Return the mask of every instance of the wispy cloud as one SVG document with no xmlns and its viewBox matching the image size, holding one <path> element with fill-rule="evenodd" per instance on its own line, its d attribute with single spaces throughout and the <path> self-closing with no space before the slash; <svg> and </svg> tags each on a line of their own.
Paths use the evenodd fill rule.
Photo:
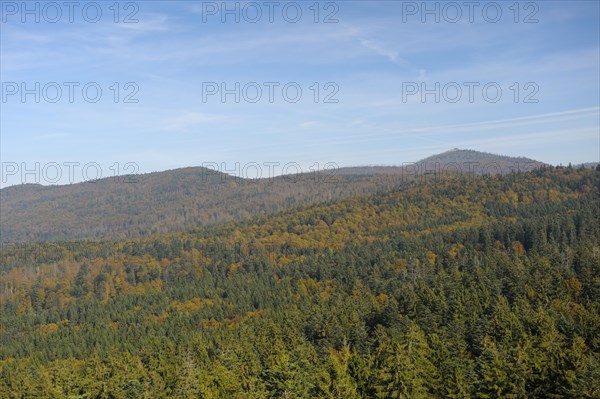
<svg viewBox="0 0 600 399">
<path fill-rule="evenodd" d="M 166 120 L 163 124 L 161 128 L 165 130 L 170 130 L 174 131 L 181 130 L 185 130 L 191 127 L 222 122 L 227 119 L 224 116 L 190 111 L 180 111 L 177 115 Z"/>
<path fill-rule="evenodd" d="M 390 61 L 395 62 L 398 60 L 398 52 L 393 50 L 387 49 L 380 45 L 370 40 L 364 39 L 359 39 L 360 44 L 368 49 L 375 51 L 376 53 L 387 57 Z"/>
<path fill-rule="evenodd" d="M 43 140 L 52 139 L 65 138 L 69 136 L 67 133 L 45 133 L 43 134 L 35 135 L 34 138 L 37 139 Z"/>
<path fill-rule="evenodd" d="M 166 32 L 169 30 L 168 17 L 167 15 L 149 14 L 151 15 L 145 15 L 142 19 L 136 18 L 138 22 L 120 23 L 116 25 L 120 28 L 134 32 L 140 34 L 158 32 Z"/>
</svg>

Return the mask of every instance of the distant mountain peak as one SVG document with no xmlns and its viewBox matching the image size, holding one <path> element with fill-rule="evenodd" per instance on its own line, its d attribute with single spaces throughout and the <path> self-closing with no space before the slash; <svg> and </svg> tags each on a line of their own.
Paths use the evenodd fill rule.
<svg viewBox="0 0 600 399">
<path fill-rule="evenodd" d="M 460 171 L 467 173 L 482 174 L 505 174 L 516 171 L 529 171 L 547 165 L 542 162 L 532 159 L 524 157 L 515 157 L 484 152 L 468 149 L 453 148 L 444 152 L 430 156 L 421 160 L 416 163 L 420 173 L 442 173 L 447 170 Z"/>
<path fill-rule="evenodd" d="M 478 159 L 491 159 L 514 160 L 514 161 L 521 160 L 525 160 L 541 164 L 544 163 L 532 159 L 520 156 L 517 157 L 504 155 L 500 155 L 492 153 L 479 151 L 470 149 L 466 149 L 452 148 L 452 149 L 436 154 L 430 156 L 421 160 L 420 162 L 430 161 L 430 160 L 446 158 L 455 158 L 460 157 Z"/>
</svg>

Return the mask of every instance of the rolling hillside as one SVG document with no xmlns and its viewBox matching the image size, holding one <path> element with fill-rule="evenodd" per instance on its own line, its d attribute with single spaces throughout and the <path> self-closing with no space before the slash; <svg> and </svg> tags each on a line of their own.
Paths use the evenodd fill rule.
<svg viewBox="0 0 600 399">
<path fill-rule="evenodd" d="M 189 231 L 123 241 L 51 243 L 3 249 L 0 265 L 0 398 L 153 398 L 294 398 L 303 399 L 424 398 L 599 398 L 600 306 L 599 302 L 600 172 L 588 169 L 550 168 L 529 173 L 489 178 L 480 177 L 421 181 L 402 190 L 303 207 Z"/>
<path fill-rule="evenodd" d="M 62 186 L 20 185 L 0 189 L 0 238 L 2 242 L 49 241 L 76 239 L 116 239 L 187 230 L 202 226 L 234 220 L 240 220 L 256 214 L 267 214 L 299 206 L 393 190 L 434 170 L 445 175 L 460 170 L 468 173 L 507 174 L 516 165 L 528 164 L 530 169 L 544 164 L 524 158 L 513 158 L 466 150 L 448 151 L 411 165 L 382 167 L 350 167 L 314 174 L 293 175 L 251 180 L 238 178 L 200 167 L 193 167 L 119 178 L 107 178 L 96 181 Z M 494 163 L 502 168 L 483 168 Z"/>
</svg>

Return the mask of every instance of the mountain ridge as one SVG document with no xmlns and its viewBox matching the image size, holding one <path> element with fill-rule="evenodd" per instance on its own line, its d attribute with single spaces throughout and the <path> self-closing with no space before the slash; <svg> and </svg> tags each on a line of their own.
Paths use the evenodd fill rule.
<svg viewBox="0 0 600 399">
<path fill-rule="evenodd" d="M 421 161 L 400 166 L 376 166 L 348 167 L 327 171 L 253 179 L 245 179 L 200 166 L 134 175 L 104 178 L 97 181 L 50 186 L 30 184 L 6 187 L 0 190 L 0 238 L 2 242 L 51 241 L 75 239 L 116 239 L 137 237 L 152 234 L 182 231 L 218 223 L 242 219 L 257 214 L 268 214 L 296 206 L 342 199 L 398 189 L 431 171 L 427 165 L 434 160 L 447 165 L 468 160 L 468 168 L 437 168 L 436 174 L 453 173 L 457 171 L 480 174 L 503 174 L 509 172 L 508 164 L 511 159 L 516 163 L 526 159 L 532 167 L 542 167 L 543 163 L 525 158 L 514 158 L 466 150 L 455 150 L 426 158 Z M 490 161 L 495 159 L 502 168 L 472 169 L 474 161 Z"/>
<path fill-rule="evenodd" d="M 549 166 L 549 164 L 522 156 L 515 157 L 467 149 L 455 148 L 423 158 L 415 162 L 405 162 L 400 165 L 387 165 L 383 164 L 371 165 L 357 165 L 340 167 L 330 170 L 342 175 L 373 173 L 402 173 L 405 166 L 436 162 L 453 163 L 459 162 L 463 159 L 467 162 L 475 162 L 485 160 L 495 161 L 500 160 L 513 163 L 520 162 L 520 165 L 537 167 L 544 166 Z M 203 181 L 207 178 L 215 179 L 219 176 L 222 181 L 229 179 L 244 180 L 258 180 L 226 173 L 203 166 L 188 166 L 184 167 L 134 174 L 106 177 L 93 180 L 63 184 L 20 183 L 1 188 L 0 191 L 19 188 L 23 189 L 67 187 L 85 183 L 126 182 L 135 183 L 137 179 L 144 179 L 156 176 L 161 176 L 187 174 L 195 174 L 201 176 Z M 274 179 L 297 176 L 291 173 L 258 178 L 262 179 Z M 598 164 L 593 162 L 580 163 L 585 166 Z M 305 172 L 300 175 L 310 175 L 312 172 Z M 509 169 L 501 173 L 513 171 Z M 481 172 L 474 170 L 479 175 Z"/>
</svg>

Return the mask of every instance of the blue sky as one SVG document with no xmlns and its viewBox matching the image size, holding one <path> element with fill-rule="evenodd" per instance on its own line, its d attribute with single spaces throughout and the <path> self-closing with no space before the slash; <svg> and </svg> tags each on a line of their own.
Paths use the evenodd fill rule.
<svg viewBox="0 0 600 399">
<path fill-rule="evenodd" d="M 20 2 L 3 2 L 0 29 L 2 95 L 0 153 L 3 164 L 34 169 L 36 164 L 76 162 L 75 181 L 82 180 L 81 168 L 90 161 L 100 165 L 103 177 L 114 173 L 114 164 L 135 163 L 137 172 L 149 172 L 214 162 L 235 170 L 235 163 L 296 162 L 306 171 L 312 165 L 399 165 L 456 147 L 538 159 L 552 164 L 600 160 L 599 1 L 518 2 L 518 17 L 513 2 L 478 2 L 471 16 L 464 2 L 428 2 L 428 8 L 439 7 L 439 23 L 433 14 L 423 14 L 423 2 L 373 1 L 305 2 L 288 3 L 276 2 L 271 23 L 266 2 L 239 2 L 239 23 L 235 14 L 223 15 L 222 2 L 166 1 L 120 2 L 117 24 L 111 2 L 100 2 L 102 15 L 96 24 L 85 20 L 81 9 L 90 2 L 79 2 L 70 23 L 67 7 L 61 6 L 62 17 L 54 24 L 55 10 L 40 1 L 40 23 L 22 9 Z M 203 88 L 224 86 L 232 90 L 240 83 L 240 103 L 229 93 L 223 102 L 219 93 L 203 98 Z M 80 89 L 90 81 L 102 89 L 102 95 L 96 103 L 85 101 Z M 281 87 L 292 82 L 303 94 L 295 103 L 286 101 Z M 2 186 L 22 182 L 22 175 L 3 172 Z M 36 104 L 34 93 L 21 97 L 22 84 L 32 90 L 39 83 L 40 102 Z M 255 86 L 249 85 L 245 97 L 242 88 L 252 81 L 262 88 L 262 97 L 253 104 Z M 53 104 L 54 88 L 50 81 L 62 86 L 62 96 Z M 75 82 L 73 102 L 69 102 L 66 82 Z M 32 172 L 26 182 L 38 179 L 45 183 L 43 173 Z M 137 87 L 136 103 L 122 102 Z M 273 102 L 269 102 L 267 82 L 274 82 Z M 131 12 L 138 22 L 126 23 L 122 20 Z M 250 22 L 258 8 L 263 14 L 254 24 Z M 296 6 L 303 14 L 294 24 Z M 422 99 L 421 87 L 433 91 Z M 337 22 L 323 23 L 329 13 Z M 117 104 L 113 99 L 117 86 L 120 96 Z M 94 17 L 94 9 L 88 9 L 88 21 Z M 315 104 L 315 81 L 320 91 Z M 338 102 L 323 102 L 327 95 Z M 456 9 L 463 14 L 455 23 Z M 496 4 L 503 14 L 496 18 Z M 318 22 L 313 21 L 318 7 Z"/>
</svg>

